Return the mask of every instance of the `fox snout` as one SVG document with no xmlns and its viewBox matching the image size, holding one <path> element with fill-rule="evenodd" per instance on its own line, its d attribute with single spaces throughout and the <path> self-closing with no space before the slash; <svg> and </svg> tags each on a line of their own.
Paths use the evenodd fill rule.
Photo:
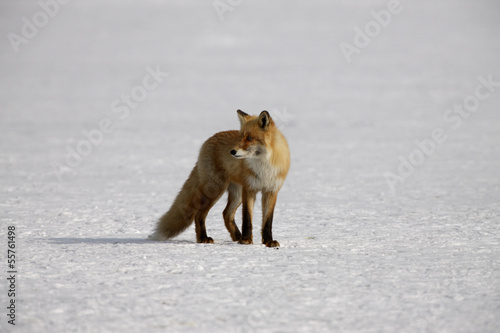
<svg viewBox="0 0 500 333">
<path fill-rule="evenodd" d="M 234 157 L 238 159 L 240 159 L 244 158 L 249 157 L 249 152 L 247 150 L 239 149 L 232 149 L 230 152 L 230 154 Z"/>
<path fill-rule="evenodd" d="M 257 145 L 253 145 L 244 149 L 240 147 L 236 147 L 231 150 L 230 153 L 232 156 L 238 159 L 249 158 L 257 158 L 264 155 L 261 154 L 266 150 L 262 147 Z"/>
</svg>

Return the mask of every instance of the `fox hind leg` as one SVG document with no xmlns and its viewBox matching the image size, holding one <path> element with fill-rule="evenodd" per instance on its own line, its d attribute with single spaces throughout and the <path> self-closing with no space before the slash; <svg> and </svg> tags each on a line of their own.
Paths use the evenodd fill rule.
<svg viewBox="0 0 500 333">
<path fill-rule="evenodd" d="M 197 242 L 200 243 L 212 243 L 214 242 L 212 238 L 207 236 L 205 224 L 206 218 L 210 210 L 213 206 L 221 197 L 225 190 L 226 186 L 206 186 L 206 194 L 199 191 L 198 206 L 198 210 L 195 216 L 195 227 Z"/>
<path fill-rule="evenodd" d="M 200 206 L 198 211 L 195 216 L 195 229 L 196 233 L 197 243 L 213 243 L 213 239 L 207 236 L 206 228 L 205 223 L 206 218 L 210 209 L 214 203 L 208 198 L 205 195 L 201 194 L 199 200 L 199 204 Z"/>
<path fill-rule="evenodd" d="M 236 211 L 242 202 L 242 188 L 239 184 L 231 183 L 228 187 L 228 201 L 223 213 L 224 222 L 227 229 L 233 241 L 241 241 L 241 233 L 238 227 L 235 222 L 235 215 Z"/>
</svg>

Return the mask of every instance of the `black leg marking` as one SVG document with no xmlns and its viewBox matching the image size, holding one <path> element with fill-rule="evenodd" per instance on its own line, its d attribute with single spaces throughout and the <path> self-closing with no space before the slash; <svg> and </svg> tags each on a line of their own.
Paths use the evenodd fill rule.
<svg viewBox="0 0 500 333">
<path fill-rule="evenodd" d="M 264 226 L 262 230 L 262 239 L 264 244 L 268 244 L 266 243 L 273 240 L 272 235 L 272 228 L 273 216 L 273 212 L 270 213 L 272 214 L 270 214 L 265 222 Z"/>
<path fill-rule="evenodd" d="M 243 214 L 242 231 L 242 235 L 240 243 L 245 244 L 253 244 L 252 227 L 252 216 L 248 206 L 245 202 L 243 208 Z"/>
</svg>

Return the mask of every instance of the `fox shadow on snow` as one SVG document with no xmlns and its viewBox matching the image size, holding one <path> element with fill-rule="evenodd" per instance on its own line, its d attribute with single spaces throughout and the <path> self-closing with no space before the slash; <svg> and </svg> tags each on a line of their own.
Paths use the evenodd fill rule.
<svg viewBox="0 0 500 333">
<path fill-rule="evenodd" d="M 98 245 L 103 244 L 178 244 L 201 245 L 206 245 L 204 244 L 199 244 L 195 241 L 183 240 L 179 240 L 155 241 L 144 238 L 87 238 L 66 237 L 62 238 L 50 238 L 49 241 L 54 244 L 94 244 Z M 234 244 L 230 241 L 225 242 L 218 242 L 219 245 L 223 245 Z"/>
<path fill-rule="evenodd" d="M 145 238 L 79 238 L 69 237 L 67 238 L 51 238 L 49 239 L 52 243 L 57 244 L 82 244 L 80 243 L 89 244 L 144 244 L 160 243 L 190 244 L 197 244 L 193 241 L 183 240 L 172 240 L 160 242 L 149 240 Z"/>
</svg>

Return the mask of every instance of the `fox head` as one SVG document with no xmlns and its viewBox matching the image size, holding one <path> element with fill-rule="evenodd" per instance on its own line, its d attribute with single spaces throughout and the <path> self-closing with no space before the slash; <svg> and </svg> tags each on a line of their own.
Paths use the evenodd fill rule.
<svg viewBox="0 0 500 333">
<path fill-rule="evenodd" d="M 269 146 L 273 132 L 276 128 L 273 120 L 267 111 L 262 111 L 259 116 L 251 116 L 240 110 L 237 110 L 238 116 L 241 124 L 240 135 L 240 142 L 230 151 L 231 155 L 238 159 L 251 158 L 259 158 L 267 155 Z"/>
</svg>

